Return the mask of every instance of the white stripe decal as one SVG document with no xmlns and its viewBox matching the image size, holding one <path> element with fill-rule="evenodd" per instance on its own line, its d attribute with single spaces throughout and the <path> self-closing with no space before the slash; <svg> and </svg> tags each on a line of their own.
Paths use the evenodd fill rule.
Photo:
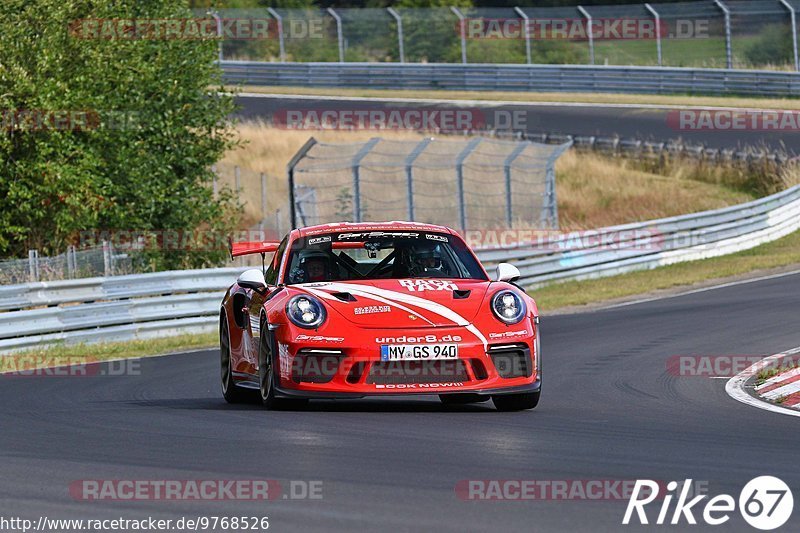
<svg viewBox="0 0 800 533">
<path fill-rule="evenodd" d="M 397 305 L 396 301 L 400 301 L 432 312 L 452 321 L 457 325 L 463 327 L 472 333 L 481 341 L 486 349 L 488 343 L 487 339 L 467 320 L 462 316 L 448 308 L 435 302 L 431 302 L 415 296 L 375 287 L 356 284 L 350 284 L 332 283 L 324 288 L 340 292 L 350 292 L 356 295 L 360 295 L 373 298 L 377 297 L 384 298 Z M 314 290 L 309 288 L 303 287 L 306 290 Z"/>
<path fill-rule="evenodd" d="M 434 324 L 424 316 L 411 309 L 399 304 L 395 301 L 386 299 L 379 296 L 369 294 L 356 290 L 350 290 L 349 292 L 355 295 L 365 297 L 385 304 L 392 305 L 409 313 L 425 321 L 429 324 L 433 326 Z M 321 290 L 307 287 L 303 287 L 303 289 L 317 296 L 328 299 L 336 300 L 338 299 L 331 294 Z"/>
</svg>

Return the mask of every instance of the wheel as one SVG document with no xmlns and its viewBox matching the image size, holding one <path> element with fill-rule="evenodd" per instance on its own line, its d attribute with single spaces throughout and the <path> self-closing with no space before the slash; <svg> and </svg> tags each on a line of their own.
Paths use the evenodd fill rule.
<svg viewBox="0 0 800 533">
<path fill-rule="evenodd" d="M 232 363 L 230 351 L 230 340 L 227 320 L 223 314 L 221 321 L 220 328 L 220 359 L 221 381 L 222 390 L 224 399 L 229 403 L 241 403 L 247 401 L 250 396 L 247 391 L 237 386 L 233 380 Z"/>
<path fill-rule="evenodd" d="M 488 401 L 491 397 L 475 394 L 448 394 L 439 396 L 440 401 L 445 405 L 461 405 L 473 403 L 478 403 Z"/>
<path fill-rule="evenodd" d="M 540 396 L 540 391 L 535 391 L 537 392 L 503 395 L 499 395 L 491 396 L 495 406 L 498 411 L 516 411 L 536 408 L 538 404 Z"/>
<path fill-rule="evenodd" d="M 267 324 L 262 322 L 260 333 L 259 354 L 259 391 L 261 402 L 267 409 L 276 410 L 289 410 L 301 408 L 307 404 L 309 400 L 302 398 L 275 398 L 275 359 L 269 341 Z"/>
<path fill-rule="evenodd" d="M 276 403 L 274 381 L 274 361 L 271 348 L 269 344 L 267 334 L 268 328 L 266 323 L 262 321 L 260 331 L 259 354 L 258 361 L 259 383 L 259 393 L 262 404 L 267 408 L 271 409 L 275 407 Z"/>
</svg>

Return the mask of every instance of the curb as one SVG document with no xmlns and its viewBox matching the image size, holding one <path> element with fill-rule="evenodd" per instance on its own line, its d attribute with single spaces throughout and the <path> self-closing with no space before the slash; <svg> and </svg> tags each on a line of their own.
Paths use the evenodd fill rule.
<svg viewBox="0 0 800 533">
<path fill-rule="evenodd" d="M 763 383 L 756 386 L 755 382 L 760 371 L 768 368 L 780 367 L 781 361 L 786 357 L 800 353 L 800 346 L 786 351 L 766 357 L 730 379 L 726 384 L 725 390 L 727 394 L 736 400 L 754 407 L 791 416 L 800 416 L 800 369 L 792 368 L 768 379 Z"/>
</svg>

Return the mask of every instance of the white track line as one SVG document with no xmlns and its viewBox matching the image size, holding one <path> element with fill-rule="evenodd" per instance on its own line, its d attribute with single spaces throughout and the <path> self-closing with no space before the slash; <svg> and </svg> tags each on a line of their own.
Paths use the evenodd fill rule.
<svg viewBox="0 0 800 533">
<path fill-rule="evenodd" d="M 337 101 L 362 102 L 417 103 L 426 103 L 447 104 L 461 106 L 485 107 L 502 106 L 560 107 L 593 108 L 648 109 L 663 110 L 677 109 L 690 110 L 739 111 L 780 111 L 780 109 L 767 109 L 715 106 L 681 105 L 652 104 L 616 103 L 563 102 L 521 101 L 487 100 L 436 99 L 420 98 L 385 97 L 359 97 L 324 95 L 304 95 L 242 92 L 236 96 L 254 98 L 288 99 L 311 100 L 318 102 L 322 100 Z"/>
<path fill-rule="evenodd" d="M 763 359 L 729 380 L 726 384 L 725 390 L 727 394 L 737 401 L 762 409 L 791 416 L 800 416 L 800 411 L 787 408 L 758 399 L 752 396 L 745 391 L 744 386 L 747 380 L 758 373 L 761 369 L 769 365 L 773 362 L 793 354 L 800 353 L 800 346 L 781 353 L 769 356 Z"/>
</svg>

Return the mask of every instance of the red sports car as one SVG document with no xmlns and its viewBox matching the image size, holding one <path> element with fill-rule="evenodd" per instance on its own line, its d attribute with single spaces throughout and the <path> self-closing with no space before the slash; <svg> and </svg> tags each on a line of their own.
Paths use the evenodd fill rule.
<svg viewBox="0 0 800 533">
<path fill-rule="evenodd" d="M 315 398 L 357 398 L 366 396 L 437 394 L 445 405 L 493 400 L 497 409 L 505 411 L 535 408 L 540 398 L 541 362 L 537 308 L 533 299 L 513 283 L 521 274 L 510 264 L 499 264 L 493 280 L 457 232 L 442 226 L 403 222 L 380 223 L 334 223 L 293 230 L 280 242 L 248 242 L 231 244 L 231 256 L 275 253 L 264 268 L 244 271 L 226 293 L 220 311 L 221 378 L 224 397 L 229 402 L 243 401 L 257 391 L 267 409 Z"/>
</svg>

